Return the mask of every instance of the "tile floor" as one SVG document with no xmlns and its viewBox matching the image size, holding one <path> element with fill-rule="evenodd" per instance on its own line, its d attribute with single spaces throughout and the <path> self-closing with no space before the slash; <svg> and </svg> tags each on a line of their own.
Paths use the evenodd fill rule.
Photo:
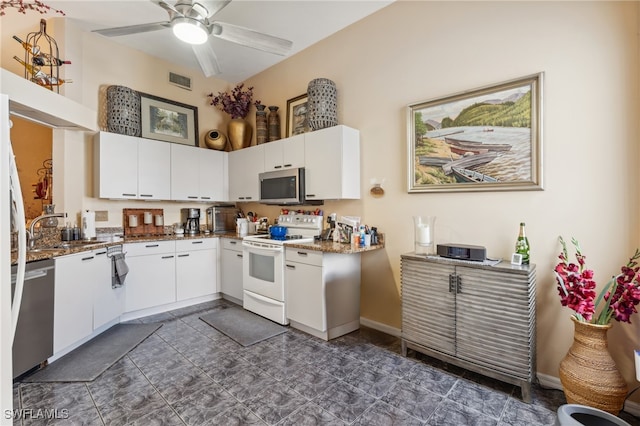
<svg viewBox="0 0 640 426">
<path fill-rule="evenodd" d="M 534 387 L 532 405 L 521 402 L 519 388 L 453 367 L 411 351 L 407 358 L 400 356 L 400 343 L 397 338 L 365 328 L 329 342 L 324 341 L 293 329 L 249 347 L 243 347 L 200 320 L 201 314 L 231 306 L 230 302 L 219 300 L 137 320 L 141 322 L 162 322 L 163 326 L 94 381 L 85 383 L 14 383 L 14 408 L 20 409 L 24 418 L 14 420 L 14 425 L 54 424 L 103 425 L 432 425 L 478 426 L 491 425 L 555 425 L 557 407 L 565 402 L 562 392 Z M 640 424 L 635 417 L 622 413 L 624 419 L 632 424 Z M 57 414 L 58 421 L 43 420 L 52 413 Z"/>
</svg>

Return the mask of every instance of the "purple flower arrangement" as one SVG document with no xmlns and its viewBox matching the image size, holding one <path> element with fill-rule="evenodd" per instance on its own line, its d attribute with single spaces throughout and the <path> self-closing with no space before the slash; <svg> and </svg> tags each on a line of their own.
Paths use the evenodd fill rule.
<svg viewBox="0 0 640 426">
<path fill-rule="evenodd" d="M 630 323 L 630 318 L 633 313 L 637 312 L 636 307 L 640 301 L 639 264 L 640 250 L 636 249 L 635 253 L 629 260 L 627 264 L 621 267 L 621 273 L 613 277 L 597 296 L 595 289 L 596 285 L 593 270 L 586 269 L 585 262 L 586 257 L 582 253 L 577 239 L 571 239 L 576 251 L 575 255 L 577 263 L 569 262 L 567 249 L 565 241 L 560 236 L 559 240 L 562 246 L 562 251 L 558 257 L 561 261 L 557 264 L 554 270 L 558 284 L 558 290 L 562 305 L 570 308 L 575 311 L 575 316 L 577 320 L 594 324 L 605 325 L 609 323 L 613 317 L 616 321 Z"/>
<path fill-rule="evenodd" d="M 231 92 L 218 92 L 217 96 L 212 93 L 208 94 L 209 99 L 211 97 L 210 104 L 230 115 L 234 119 L 246 117 L 252 104 L 253 94 L 253 87 L 249 87 L 248 89 L 243 91 L 244 83 L 240 83 L 233 88 Z M 260 100 L 253 102 L 253 104 L 256 106 L 261 104 Z"/>
</svg>

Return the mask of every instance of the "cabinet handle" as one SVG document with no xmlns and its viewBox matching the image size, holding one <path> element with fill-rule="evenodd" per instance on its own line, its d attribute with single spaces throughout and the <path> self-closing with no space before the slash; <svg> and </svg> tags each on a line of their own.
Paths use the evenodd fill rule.
<svg viewBox="0 0 640 426">
<path fill-rule="evenodd" d="M 80 260 L 84 261 L 90 260 L 94 259 L 94 256 L 88 256 L 90 257 L 85 257 Z"/>
<path fill-rule="evenodd" d="M 283 167 L 279 165 L 278 166 L 274 166 L 274 169 L 278 169 Z"/>
<path fill-rule="evenodd" d="M 460 294 L 462 291 L 461 292 L 462 282 L 462 277 L 458 275 L 456 275 L 456 294 Z"/>
<path fill-rule="evenodd" d="M 159 247 L 159 244 L 148 244 L 150 245 L 145 245 L 146 248 L 150 248 Z"/>
<path fill-rule="evenodd" d="M 178 255 L 178 257 L 187 257 L 190 255 L 188 254 L 182 254 Z"/>
<path fill-rule="evenodd" d="M 286 266 L 285 264 L 286 268 L 291 269 L 295 269 L 295 266 L 293 265 L 286 264 Z"/>
<path fill-rule="evenodd" d="M 247 197 L 244 197 L 245 199 L 250 200 L 253 198 L 250 196 Z"/>
<path fill-rule="evenodd" d="M 140 194 L 140 197 L 153 197 L 153 195 L 151 194 Z"/>
<path fill-rule="evenodd" d="M 102 252 L 96 252 L 95 254 L 96 256 L 100 255 L 104 255 L 108 252 L 104 251 L 100 251 Z"/>
<path fill-rule="evenodd" d="M 204 242 L 201 240 L 197 241 L 193 241 L 192 244 L 201 244 Z"/>
<path fill-rule="evenodd" d="M 240 254 L 235 255 L 240 258 L 243 258 L 243 256 L 244 255 Z"/>
<path fill-rule="evenodd" d="M 307 199 L 308 198 L 310 197 L 314 197 L 317 195 L 313 194 L 306 194 Z"/>
<path fill-rule="evenodd" d="M 245 199 L 246 198 L 241 196 L 239 197 L 237 198 L 241 200 Z"/>
<path fill-rule="evenodd" d="M 456 278 L 455 274 L 449 274 L 449 291 L 450 293 L 455 291 L 456 282 Z"/>
<path fill-rule="evenodd" d="M 299 251 L 296 253 L 300 256 L 307 256 L 308 254 L 307 252 L 303 252 Z"/>
<path fill-rule="evenodd" d="M 237 241 L 229 241 L 229 245 L 230 244 L 236 245 L 237 243 Z"/>
<path fill-rule="evenodd" d="M 170 259 L 175 257 L 172 255 L 168 255 L 166 256 L 162 256 L 161 259 Z"/>
<path fill-rule="evenodd" d="M 122 196 L 133 197 L 137 196 L 135 195 L 137 194 L 127 193 L 123 193 Z"/>
<path fill-rule="evenodd" d="M 284 164 L 284 167 L 290 167 L 293 165 L 291 164 Z"/>
<path fill-rule="evenodd" d="M 205 200 L 209 200 L 212 198 L 210 197 L 201 197 L 201 199 Z"/>
<path fill-rule="evenodd" d="M 196 196 L 187 196 L 188 199 L 198 199 L 198 197 Z"/>
</svg>

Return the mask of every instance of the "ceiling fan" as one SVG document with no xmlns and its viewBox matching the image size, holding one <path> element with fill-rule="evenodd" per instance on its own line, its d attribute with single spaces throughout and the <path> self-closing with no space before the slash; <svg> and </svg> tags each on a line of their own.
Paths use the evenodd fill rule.
<svg viewBox="0 0 640 426">
<path fill-rule="evenodd" d="M 292 47 L 291 41 L 266 34 L 247 28 L 223 22 L 213 20 L 214 15 L 228 5 L 232 0 L 222 0 L 206 2 L 212 6 L 208 8 L 196 0 L 178 0 L 174 6 L 162 0 L 149 0 L 166 10 L 169 16 L 169 21 L 134 25 L 103 29 L 92 31 L 108 37 L 112 37 L 172 28 L 175 36 L 181 40 L 192 45 L 193 50 L 205 76 L 209 77 L 221 73 L 215 53 L 208 40 L 212 36 L 248 47 L 279 55 L 286 55 Z"/>
</svg>

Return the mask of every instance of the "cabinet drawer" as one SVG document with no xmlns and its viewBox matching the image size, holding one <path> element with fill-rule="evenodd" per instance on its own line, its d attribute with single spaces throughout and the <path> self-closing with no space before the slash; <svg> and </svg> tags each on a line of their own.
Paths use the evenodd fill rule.
<svg viewBox="0 0 640 426">
<path fill-rule="evenodd" d="M 221 240 L 223 249 L 226 249 L 238 251 L 242 251 L 242 240 L 236 239 L 226 238 L 222 238 Z"/>
<path fill-rule="evenodd" d="M 125 244 L 123 249 L 127 256 L 140 256 L 153 254 L 168 253 L 175 253 L 175 241 L 155 241 L 153 242 L 137 243 L 129 244 Z"/>
<path fill-rule="evenodd" d="M 286 248 L 285 260 L 291 262 L 295 262 L 318 266 L 322 266 L 322 252 L 313 250 L 308 250 L 296 248 Z"/>
<path fill-rule="evenodd" d="M 188 251 L 209 249 L 213 249 L 217 248 L 218 238 L 199 238 L 197 239 L 179 240 L 175 242 L 176 246 L 176 252 Z"/>
</svg>

